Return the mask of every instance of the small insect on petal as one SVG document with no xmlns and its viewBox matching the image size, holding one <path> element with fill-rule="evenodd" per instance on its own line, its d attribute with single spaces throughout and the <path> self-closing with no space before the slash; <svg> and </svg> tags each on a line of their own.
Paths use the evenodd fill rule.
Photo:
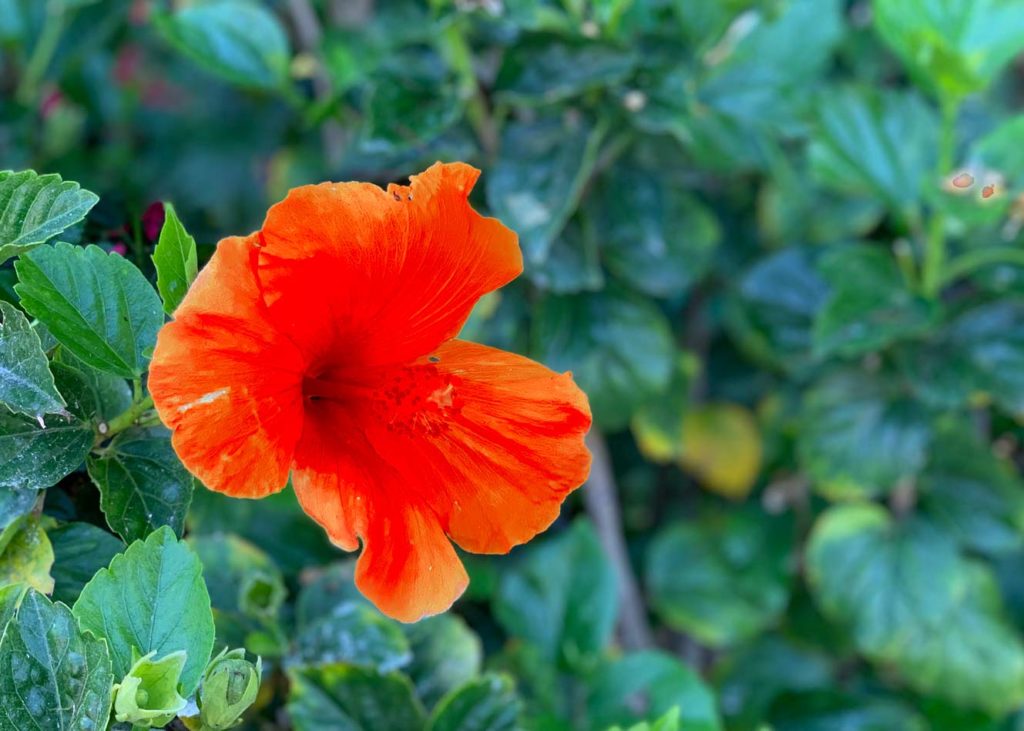
<svg viewBox="0 0 1024 731">
<path fill-rule="evenodd" d="M 970 187 L 974 184 L 974 177 L 967 173 L 961 173 L 953 178 L 951 182 L 954 187 L 960 189 L 966 189 Z"/>
</svg>

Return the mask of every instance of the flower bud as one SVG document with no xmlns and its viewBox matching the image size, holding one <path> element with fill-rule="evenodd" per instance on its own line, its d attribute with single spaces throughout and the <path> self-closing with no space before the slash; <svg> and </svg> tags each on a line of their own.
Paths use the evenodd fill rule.
<svg viewBox="0 0 1024 731">
<path fill-rule="evenodd" d="M 178 692 L 180 676 L 186 661 L 186 651 L 180 651 L 169 654 L 159 660 L 154 660 L 155 651 L 140 658 L 133 649 L 133 665 L 126 676 L 114 687 L 114 712 L 116 720 L 145 728 L 162 727 L 169 723 L 188 702 Z"/>
<path fill-rule="evenodd" d="M 230 728 L 240 722 L 242 713 L 255 701 L 259 690 L 262 666 L 260 657 L 254 664 L 245 659 L 245 650 L 240 648 L 229 652 L 226 648 L 207 666 L 199 694 L 200 716 L 204 729 L 219 731 Z"/>
</svg>

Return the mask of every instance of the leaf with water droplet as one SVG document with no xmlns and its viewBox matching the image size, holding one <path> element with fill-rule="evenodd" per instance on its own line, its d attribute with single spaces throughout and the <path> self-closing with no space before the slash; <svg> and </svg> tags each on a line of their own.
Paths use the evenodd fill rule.
<svg viewBox="0 0 1024 731">
<path fill-rule="evenodd" d="M 102 728 L 106 724 L 110 709 L 110 688 L 114 681 L 109 653 L 103 641 L 80 629 L 70 610 L 61 603 L 52 603 L 41 594 L 30 588 L 0 640 L 0 716 L 10 723 L 3 728 L 29 729 L 33 728 L 61 730 Z"/>
</svg>

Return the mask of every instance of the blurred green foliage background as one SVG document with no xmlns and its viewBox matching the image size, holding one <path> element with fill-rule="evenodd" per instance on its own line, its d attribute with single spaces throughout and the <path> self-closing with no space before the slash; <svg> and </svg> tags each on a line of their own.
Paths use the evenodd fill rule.
<svg viewBox="0 0 1024 731">
<path fill-rule="evenodd" d="M 267 208 L 293 186 L 323 180 L 398 181 L 438 160 L 464 160 L 484 170 L 473 201 L 520 233 L 526 275 L 480 304 L 463 334 L 574 372 L 596 412 L 594 473 L 547 535 L 507 557 L 468 558 L 473 584 L 450 615 L 401 629 L 359 601 L 351 586 L 351 566 L 284 493 L 258 502 L 232 501 L 198 489 L 186 520 L 189 540 L 202 559 L 216 614 L 218 639 L 263 655 L 269 674 L 246 729 L 327 729 L 352 693 L 374 705 L 375 731 L 404 730 L 458 684 L 476 682 L 454 729 L 604 729 L 649 721 L 655 729 L 694 731 L 1010 731 L 1024 726 L 1024 486 L 1019 471 L 1024 384 L 1024 153 L 1023 0 L 74 0 L 0 0 L 0 167 L 58 173 L 101 195 L 79 239 L 119 250 L 148 272 L 162 201 L 171 201 L 206 259 L 218 238 L 257 229 Z M 58 595 L 72 601 L 86 578 L 120 549 L 57 526 L 51 530 Z M 94 487 L 72 475 L 46 498 L 50 516 L 104 526 Z M 0 269 L 0 297 L 16 302 L 11 263 Z"/>
</svg>

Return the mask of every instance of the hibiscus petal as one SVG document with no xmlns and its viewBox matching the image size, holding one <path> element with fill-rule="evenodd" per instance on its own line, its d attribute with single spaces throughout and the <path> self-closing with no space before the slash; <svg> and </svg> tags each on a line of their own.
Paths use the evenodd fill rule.
<svg viewBox="0 0 1024 731">
<path fill-rule="evenodd" d="M 515 278 L 523 268 L 516 235 L 496 220 L 481 217 L 470 206 L 467 198 L 480 172 L 465 164 L 437 164 L 413 179 L 410 186 L 390 186 L 387 191 L 365 183 L 324 184 L 293 189 L 286 199 L 269 210 L 262 232 L 258 274 L 272 319 L 298 343 L 310 360 L 333 368 L 352 361 L 367 365 L 406 362 L 429 352 L 458 332 L 478 298 Z"/>
<path fill-rule="evenodd" d="M 172 444 L 185 466 L 209 488 L 237 497 L 261 497 L 284 488 L 293 454 L 302 426 L 302 373 L 305 365 L 297 348 L 267 321 L 254 273 L 255 251 L 252 238 L 225 238 L 176 311 L 174 321 L 160 329 L 147 383 L 162 421 L 173 431 Z"/>
</svg>

